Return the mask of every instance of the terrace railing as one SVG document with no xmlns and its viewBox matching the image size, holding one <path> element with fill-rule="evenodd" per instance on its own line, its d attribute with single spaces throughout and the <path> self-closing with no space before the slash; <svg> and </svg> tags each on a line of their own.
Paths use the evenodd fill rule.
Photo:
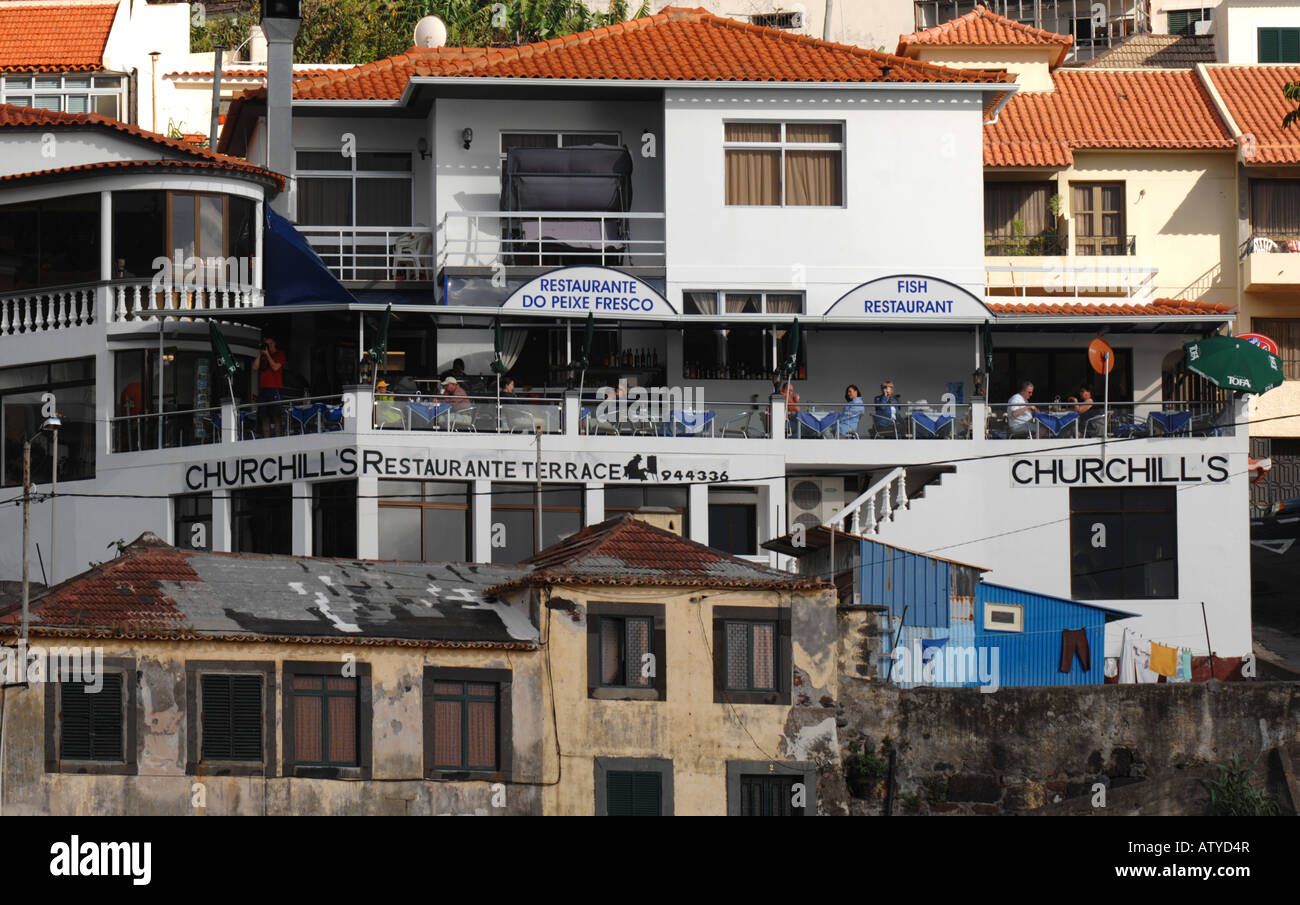
<svg viewBox="0 0 1300 905">
<path fill-rule="evenodd" d="M 495 265 L 537 267 L 582 264 L 597 266 L 662 266 L 665 261 L 664 214 L 660 212 L 488 211 L 449 211 L 444 217 L 440 265 L 452 267 L 490 267 Z"/>
<path fill-rule="evenodd" d="M 221 442 L 220 407 L 206 407 L 157 413 L 144 413 L 112 418 L 109 424 L 110 452 L 117 453 L 195 446 Z"/>
<path fill-rule="evenodd" d="M 340 280 L 362 282 L 391 281 L 430 281 L 435 278 L 434 229 L 426 226 L 340 226 L 323 225 L 297 227 L 326 265 Z"/>
<path fill-rule="evenodd" d="M 87 326 L 95 322 L 99 284 L 84 284 L 64 287 L 24 290 L 0 295 L 0 336 L 25 335 Z"/>
</svg>

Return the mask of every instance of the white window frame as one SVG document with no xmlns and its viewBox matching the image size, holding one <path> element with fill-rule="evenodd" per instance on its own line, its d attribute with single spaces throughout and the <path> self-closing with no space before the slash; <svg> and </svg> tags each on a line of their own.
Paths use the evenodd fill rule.
<svg viewBox="0 0 1300 905">
<path fill-rule="evenodd" d="M 416 213 L 414 177 L 415 163 L 412 153 L 396 149 L 372 149 L 359 150 L 343 159 L 350 160 L 350 169 L 322 170 L 299 169 L 297 163 L 299 154 L 308 153 L 341 154 L 339 148 L 302 147 L 295 149 L 294 161 L 295 167 L 294 178 L 330 178 L 351 180 L 351 224 L 327 224 L 331 226 L 343 226 L 365 229 L 375 229 L 381 227 L 361 227 L 356 223 L 357 215 L 358 180 L 377 178 L 387 179 L 404 178 L 409 184 L 410 220 L 415 220 Z M 359 156 L 363 154 L 406 154 L 411 160 L 411 168 L 404 170 L 359 170 L 357 164 Z M 411 227 L 414 223 L 398 224 L 382 224 L 386 227 Z M 316 226 L 309 229 L 322 227 Z"/>
<path fill-rule="evenodd" d="M 99 75 L 92 73 L 75 73 L 56 75 L 45 73 L 18 73 L 5 76 L 0 87 L 0 103 L 10 104 L 32 108 L 36 106 L 36 98 L 57 96 L 59 100 L 58 112 L 68 112 L 68 101 L 71 96 L 85 97 L 88 112 L 96 112 L 95 97 L 115 96 L 117 103 L 117 112 L 114 118 L 122 121 L 124 75 Z M 58 87 L 36 87 L 39 81 L 58 81 Z M 68 81 L 87 81 L 87 86 L 68 85 Z M 114 85 L 98 85 L 102 82 L 113 81 Z M 19 84 L 25 81 L 30 87 Z"/>
<path fill-rule="evenodd" d="M 842 209 L 846 207 L 848 193 L 846 140 L 847 124 L 844 120 L 828 119 L 727 119 L 722 123 L 723 137 L 722 171 L 723 201 L 724 207 L 731 209 Z M 778 205 L 734 205 L 726 203 L 726 154 L 728 150 L 777 150 L 781 153 L 778 174 L 780 181 L 780 200 Z M 787 151 L 838 151 L 841 198 L 837 205 L 787 205 L 786 200 L 786 186 L 785 155 Z M 841 142 L 786 142 L 786 130 L 788 125 L 839 125 L 841 132 Z M 733 125 L 767 125 L 780 127 L 780 136 L 777 142 L 731 142 L 726 140 L 726 126 Z"/>
<path fill-rule="evenodd" d="M 1013 633 L 1024 633 L 1024 605 L 985 602 L 984 607 L 984 623 L 983 627 L 985 631 L 997 631 Z M 991 617 L 994 612 L 1011 612 L 1015 618 L 1012 623 L 993 622 Z"/>
<path fill-rule="evenodd" d="M 507 129 L 498 131 L 498 148 L 500 159 L 504 163 L 507 152 L 504 146 L 504 135 L 542 135 L 554 137 L 556 149 L 563 147 L 561 143 L 563 136 L 615 136 L 617 146 L 622 147 L 622 130 L 600 130 L 578 129 L 546 130 L 514 129 Z"/>
<path fill-rule="evenodd" d="M 771 290 L 750 290 L 734 289 L 693 289 L 683 291 L 682 311 L 686 317 L 720 316 L 747 318 L 766 318 L 774 316 L 800 316 L 807 313 L 807 297 L 805 291 Z M 760 299 L 760 311 L 755 313 L 730 313 L 725 310 L 725 299 L 727 295 L 757 295 Z M 801 301 L 799 310 L 795 312 L 784 312 L 772 313 L 768 311 L 767 300 L 769 295 L 788 296 L 798 296 Z M 687 312 L 686 298 L 691 295 L 706 295 L 711 293 L 714 297 L 713 311 L 701 313 Z"/>
</svg>

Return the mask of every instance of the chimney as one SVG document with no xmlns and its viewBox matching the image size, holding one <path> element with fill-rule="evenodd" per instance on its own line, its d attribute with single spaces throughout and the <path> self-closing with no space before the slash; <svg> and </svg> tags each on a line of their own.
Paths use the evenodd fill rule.
<svg viewBox="0 0 1300 905">
<path fill-rule="evenodd" d="M 294 39 L 301 22 L 299 0 L 265 0 L 261 28 L 266 40 L 267 90 L 266 116 L 267 120 L 267 168 L 288 178 L 293 175 L 292 102 Z M 294 220 L 294 201 L 291 178 L 285 191 L 280 193 L 272 203 L 273 210 L 290 220 Z"/>
<path fill-rule="evenodd" d="M 265 66 L 267 62 L 267 56 L 268 48 L 266 35 L 260 25 L 254 25 L 250 27 L 248 46 L 248 64 L 255 66 Z"/>
</svg>

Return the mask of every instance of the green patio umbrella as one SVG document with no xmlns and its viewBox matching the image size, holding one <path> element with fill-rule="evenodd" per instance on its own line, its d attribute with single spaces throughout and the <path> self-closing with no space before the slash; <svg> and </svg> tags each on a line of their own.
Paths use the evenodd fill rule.
<svg viewBox="0 0 1300 905">
<path fill-rule="evenodd" d="M 503 347 L 503 329 L 501 324 L 500 317 L 496 317 L 493 324 L 494 334 L 494 347 L 495 357 L 491 364 L 491 370 L 498 375 L 504 374 L 506 370 L 502 357 Z"/>
<path fill-rule="evenodd" d="M 1207 379 L 1216 386 L 1243 393 L 1261 394 L 1282 384 L 1284 379 L 1280 358 L 1244 339 L 1220 335 L 1184 344 L 1189 370 Z"/>
<path fill-rule="evenodd" d="M 209 327 L 210 344 L 217 368 L 226 378 L 232 403 L 234 401 L 233 378 L 237 369 L 237 364 L 223 335 L 215 321 L 209 320 Z"/>
<path fill-rule="evenodd" d="M 373 345 L 366 351 L 374 364 L 372 371 L 372 389 L 377 381 L 379 368 L 386 363 L 386 356 L 389 326 L 392 317 L 391 304 L 386 309 Z"/>
<path fill-rule="evenodd" d="M 581 397 L 585 384 L 585 371 L 590 367 L 590 360 L 594 338 L 594 313 L 589 312 L 586 319 L 583 349 L 581 357 L 572 364 L 580 370 L 579 399 Z"/>
<path fill-rule="evenodd" d="M 796 370 L 802 336 L 800 323 L 797 316 L 793 322 L 791 329 L 786 336 L 786 357 L 781 367 L 782 376 L 788 380 Z"/>
</svg>

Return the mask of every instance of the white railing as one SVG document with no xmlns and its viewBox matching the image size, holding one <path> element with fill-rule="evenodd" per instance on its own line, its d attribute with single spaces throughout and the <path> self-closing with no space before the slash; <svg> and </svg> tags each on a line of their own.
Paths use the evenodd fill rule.
<svg viewBox="0 0 1300 905">
<path fill-rule="evenodd" d="M 985 263 L 986 290 L 1010 291 L 1011 296 L 1026 296 L 1032 290 L 1036 299 L 1051 304 L 1053 294 L 1068 299 L 1081 294 L 1116 297 L 1126 299 L 1150 299 L 1154 294 L 1154 281 L 1159 269 L 1151 265 L 1127 263 L 1123 256 L 1094 256 L 1037 258 L 1050 263 L 1022 264 L 1018 263 L 998 264 Z M 1003 279 L 995 279 L 994 274 L 1007 274 Z M 1104 304 L 1105 298 L 1098 298 L 1098 302 Z"/>
<path fill-rule="evenodd" d="M 490 211 L 448 211 L 444 217 L 440 265 L 446 267 L 533 266 L 538 267 L 565 264 L 586 264 L 594 266 L 662 266 L 665 260 L 664 216 L 662 212 Z"/>
<path fill-rule="evenodd" d="M 434 229 L 426 226 L 380 226 L 374 227 L 321 225 L 309 226 L 298 225 L 297 229 L 307 240 L 329 269 L 341 280 L 357 281 L 433 280 L 435 275 L 434 247 Z"/>
<path fill-rule="evenodd" d="M 902 508 L 910 508 L 910 500 L 907 496 L 905 483 L 906 471 L 903 467 L 896 467 L 875 482 L 867 489 L 827 521 L 827 526 L 834 529 L 837 525 L 853 534 L 862 535 L 877 533 L 881 524 L 887 519 L 892 519 L 896 510 Z M 850 523 L 848 529 L 843 528 L 846 520 Z M 865 508 L 865 518 L 861 513 Z"/>
<path fill-rule="evenodd" d="M 183 289 L 169 289 L 148 284 L 130 283 L 115 283 L 109 287 L 112 294 L 112 321 L 117 322 L 154 319 L 160 316 L 170 320 L 185 316 L 187 311 L 232 310 L 260 307 L 264 304 L 263 290 L 251 287 Z"/>
<path fill-rule="evenodd" d="M 97 289 L 93 284 L 55 289 L 21 291 L 0 296 L 0 335 L 23 335 L 88 326 L 94 322 L 97 296 Z"/>
</svg>

